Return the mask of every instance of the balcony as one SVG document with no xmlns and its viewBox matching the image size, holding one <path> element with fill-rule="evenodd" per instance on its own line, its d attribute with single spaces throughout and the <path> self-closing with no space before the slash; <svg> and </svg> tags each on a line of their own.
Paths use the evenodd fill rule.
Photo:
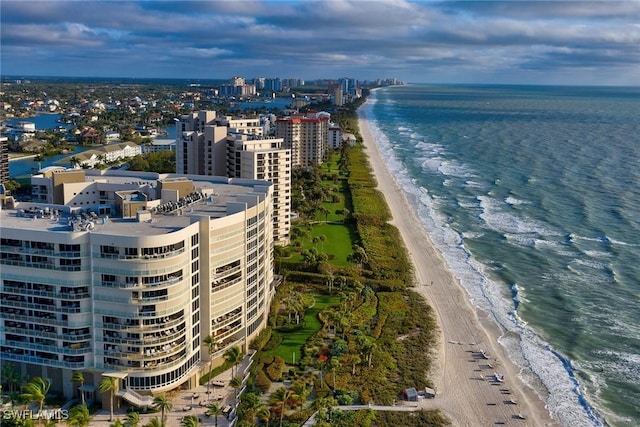
<svg viewBox="0 0 640 427">
<path fill-rule="evenodd" d="M 89 298 L 90 296 L 86 288 L 69 290 L 68 292 L 55 292 L 47 290 L 38 290 L 25 287 L 18 287 L 9 285 L 5 285 L 4 290 L 7 293 L 11 293 L 20 295 L 39 296 L 60 299 L 69 299 L 73 300 Z"/>
<path fill-rule="evenodd" d="M 26 351 L 34 350 L 38 350 L 54 354 L 78 355 L 81 354 L 90 353 L 92 350 L 88 342 L 82 343 L 74 343 L 67 347 L 61 347 L 56 344 L 41 344 L 31 343 L 27 341 L 4 340 L 3 344 L 15 349 L 22 349 Z"/>
<path fill-rule="evenodd" d="M 216 292 L 232 286 L 239 283 L 243 280 L 243 278 L 240 274 L 238 277 L 219 280 L 212 282 L 212 292 Z"/>
<path fill-rule="evenodd" d="M 156 259 L 161 259 L 168 258 L 176 256 L 185 252 L 185 248 L 181 248 L 175 250 L 163 253 L 149 254 L 125 254 L 115 253 L 101 252 L 99 257 L 105 259 L 127 260 Z"/>
<path fill-rule="evenodd" d="M 140 322 L 127 320 L 128 323 L 124 324 L 109 322 L 103 322 L 103 328 L 108 329 L 121 330 L 129 332 L 146 332 L 167 330 L 172 332 L 176 327 L 181 326 L 184 330 L 184 319 L 182 316 L 172 320 L 161 320 L 163 321 L 152 325 L 142 325 Z"/>
<path fill-rule="evenodd" d="M 227 266 L 217 267 L 214 273 L 214 278 L 218 279 L 221 278 L 225 277 L 237 272 L 241 271 L 242 267 L 241 265 L 232 266 L 226 265 Z"/>
<path fill-rule="evenodd" d="M 22 363 L 26 363 L 63 368 L 77 370 L 87 367 L 86 363 L 85 361 L 79 362 L 75 362 L 55 360 L 36 356 L 27 355 L 23 353 L 23 350 L 13 349 L 8 349 L 2 352 L 2 359 L 8 361 L 13 361 Z"/>
<path fill-rule="evenodd" d="M 242 308 L 239 307 L 231 312 L 221 316 L 219 316 L 214 320 L 212 321 L 212 325 L 217 328 L 219 328 L 234 322 L 242 317 Z"/>
</svg>

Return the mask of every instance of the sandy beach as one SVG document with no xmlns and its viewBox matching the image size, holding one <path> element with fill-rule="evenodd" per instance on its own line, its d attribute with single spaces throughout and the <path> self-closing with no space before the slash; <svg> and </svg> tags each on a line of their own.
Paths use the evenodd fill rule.
<svg viewBox="0 0 640 427">
<path fill-rule="evenodd" d="M 378 182 L 378 188 L 383 193 L 392 213 L 394 225 L 399 229 L 414 265 L 416 280 L 415 290 L 424 297 L 435 311 L 440 329 L 438 357 L 429 376 L 433 380 L 437 394 L 435 399 L 421 400 L 420 406 L 439 409 L 457 426 L 480 426 L 501 425 L 524 426 L 554 426 L 558 425 L 549 413 L 540 397 L 518 377 L 519 369 L 506 356 L 498 340 L 501 333 L 496 324 L 484 313 L 472 306 L 464 289 L 451 272 L 441 255 L 432 243 L 381 157 L 366 118 L 361 109 L 359 113 L 359 127 L 370 163 Z"/>
</svg>

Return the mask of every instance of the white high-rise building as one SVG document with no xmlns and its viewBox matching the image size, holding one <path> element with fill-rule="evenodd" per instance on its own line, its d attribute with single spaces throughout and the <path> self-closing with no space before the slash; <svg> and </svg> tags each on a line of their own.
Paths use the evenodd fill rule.
<svg viewBox="0 0 640 427">
<path fill-rule="evenodd" d="M 291 204 L 291 152 L 284 147 L 282 139 L 263 139 L 264 128 L 259 117 L 239 118 L 227 116 L 216 117 L 215 111 L 200 111 L 180 117 L 176 124 L 176 165 L 177 173 L 194 173 L 215 176 L 237 177 L 253 179 L 263 179 L 275 183 L 274 198 L 274 239 L 277 245 L 289 244 Z M 238 143 L 229 144 L 229 137 L 232 142 L 237 139 Z"/>
<path fill-rule="evenodd" d="M 334 123 L 329 123 L 328 132 L 328 147 L 335 149 L 342 147 L 343 142 L 342 139 L 342 130 L 338 124 Z"/>
<path fill-rule="evenodd" d="M 228 135 L 228 176 L 233 177 L 255 179 L 264 179 L 274 184 L 273 199 L 273 217 L 274 243 L 278 245 L 285 245 L 289 243 L 291 221 L 290 217 L 291 209 L 291 155 L 290 150 L 282 148 L 284 141 L 280 138 L 268 138 L 241 133 Z"/>
<path fill-rule="evenodd" d="M 246 350 L 249 343 L 266 324 L 270 303 L 275 291 L 273 260 L 273 184 L 262 180 L 120 171 L 73 170 L 51 167 L 32 177 L 33 192 L 41 200 L 37 203 L 20 203 L 0 211 L 0 363 L 14 363 L 23 375 L 51 378 L 52 390 L 70 399 L 78 389 L 70 380 L 75 371 L 84 372 L 84 394 L 90 400 L 100 397 L 95 391 L 104 375 L 118 378 L 116 395 L 136 406 L 150 406 L 153 395 L 179 387 L 195 387 L 201 375 L 208 370 L 209 350 L 201 342 L 211 334 L 218 342 L 212 357 L 217 361 L 228 348 L 236 345 Z M 102 404 L 109 406 L 108 394 Z"/>
</svg>

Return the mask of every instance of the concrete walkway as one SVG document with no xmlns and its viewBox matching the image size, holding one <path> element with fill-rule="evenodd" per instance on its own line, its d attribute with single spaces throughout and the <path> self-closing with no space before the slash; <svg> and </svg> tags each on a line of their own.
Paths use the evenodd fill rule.
<svg viewBox="0 0 640 427">
<path fill-rule="evenodd" d="M 235 403 L 235 390 L 228 385 L 232 377 L 232 368 L 209 380 L 209 394 L 207 394 L 207 385 L 200 385 L 194 389 L 167 393 L 174 407 L 171 412 L 164 414 L 167 418 L 166 427 L 180 427 L 180 423 L 184 416 L 197 415 L 202 426 L 215 426 L 215 417 L 209 417 L 205 415 L 209 403 L 218 402 L 222 408 L 232 408 Z M 110 415 L 108 410 L 101 410 L 93 415 L 91 426 L 107 427 L 113 422 L 109 420 Z M 114 420 L 119 419 L 124 423 L 127 418 L 127 409 L 130 405 L 123 400 L 121 409 L 114 411 Z M 161 418 L 160 411 L 149 414 L 140 413 L 140 426 L 143 426 L 155 417 Z M 238 367 L 238 376 L 244 376 L 250 365 L 251 359 L 248 354 Z M 218 420 L 218 427 L 228 427 L 230 422 L 225 415 L 219 415 Z"/>
</svg>

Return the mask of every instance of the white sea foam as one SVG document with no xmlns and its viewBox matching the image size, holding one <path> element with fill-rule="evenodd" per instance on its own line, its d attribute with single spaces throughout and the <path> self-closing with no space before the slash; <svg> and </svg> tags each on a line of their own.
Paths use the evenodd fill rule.
<svg viewBox="0 0 640 427">
<path fill-rule="evenodd" d="M 573 259 L 570 264 L 599 270 L 603 270 L 607 268 L 606 264 L 597 261 L 584 259 Z"/>
<path fill-rule="evenodd" d="M 505 332 L 511 332 L 501 339 L 510 358 L 522 368 L 520 376 L 534 388 L 539 380 L 549 394 L 546 402 L 548 407 L 562 426 L 602 426 L 584 402 L 580 384 L 573 374 L 572 368 L 525 324 L 521 322 L 514 311 L 513 300 L 499 284 L 493 282 L 484 274 L 485 266 L 474 259 L 464 246 L 462 236 L 447 224 L 448 219 L 438 211 L 438 199 L 431 196 L 427 191 L 416 186 L 415 181 L 406 175 L 390 148 L 389 141 L 372 121 L 372 130 L 388 167 L 392 172 L 414 206 L 431 239 L 441 252 L 451 270 L 457 277 L 466 290 L 473 304 L 490 314 Z M 478 198 L 483 211 L 481 215 L 489 227 L 502 233 L 538 233 L 542 235 L 556 234 L 534 221 L 516 217 L 500 210 L 496 201 L 486 195 Z M 440 171 L 454 176 L 471 177 L 473 173 L 464 165 L 451 161 L 442 163 Z M 364 113 L 371 118 L 371 104 L 365 104 Z"/>
<path fill-rule="evenodd" d="M 466 239 L 477 239 L 483 236 L 485 234 L 481 232 L 476 232 L 470 231 L 468 232 L 464 232 L 463 234 L 463 238 Z"/>
<path fill-rule="evenodd" d="M 512 211 L 508 211 L 504 209 L 504 202 L 489 196 L 477 196 L 479 202 L 483 212 L 479 215 L 490 229 L 503 234 L 510 233 L 516 233 L 520 234 L 527 233 L 536 233 L 540 235 L 559 235 L 559 233 L 551 229 L 543 224 L 532 219 L 521 216 L 517 213 Z"/>
<path fill-rule="evenodd" d="M 592 258 L 599 259 L 603 259 L 612 258 L 613 254 L 609 252 L 594 250 L 583 250 L 584 254 Z"/>
<path fill-rule="evenodd" d="M 480 189 L 485 189 L 486 187 L 485 185 L 479 182 L 471 180 L 467 180 L 466 182 L 465 180 L 465 186 L 469 188 Z"/>
<path fill-rule="evenodd" d="M 442 161 L 443 160 L 437 157 L 433 157 L 435 158 L 419 158 L 415 160 L 420 164 L 421 168 L 428 170 L 432 172 L 438 172 L 441 166 Z"/>
<path fill-rule="evenodd" d="M 517 206 L 517 205 L 530 204 L 530 202 L 523 200 L 521 200 L 511 196 L 507 196 L 505 199 L 505 202 L 510 205 Z"/>
<path fill-rule="evenodd" d="M 474 176 L 470 170 L 466 166 L 455 161 L 442 160 L 439 168 L 439 172 L 445 175 L 463 178 L 473 177 Z"/>
</svg>

